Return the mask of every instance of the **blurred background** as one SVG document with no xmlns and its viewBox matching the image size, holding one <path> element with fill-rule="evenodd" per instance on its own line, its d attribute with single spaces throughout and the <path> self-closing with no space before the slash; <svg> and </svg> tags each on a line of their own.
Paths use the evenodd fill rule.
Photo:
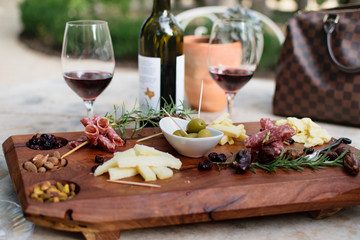
<svg viewBox="0 0 360 240">
<path fill-rule="evenodd" d="M 65 25 L 65 21 L 81 19 L 103 19 L 108 21 L 113 42 L 117 66 L 132 69 L 137 69 L 138 41 L 139 30 L 143 22 L 149 14 L 152 8 L 153 1 L 147 0 L 0 0 L 0 13 L 2 28 L 11 31 L 10 35 L 3 31 L 0 36 L 6 38 L 10 41 L 9 36 L 16 37 L 15 41 L 25 47 L 44 55 L 59 60 Z M 220 0 L 171 0 L 172 10 L 174 15 L 193 8 L 207 6 L 224 6 L 231 7 L 238 5 L 258 11 L 269 17 L 285 31 L 287 20 L 300 10 L 316 10 L 322 8 L 331 8 L 343 4 L 360 3 L 360 0 Z M 281 46 L 272 34 L 265 31 L 264 36 L 264 52 L 259 65 L 258 71 L 260 75 L 267 76 L 273 74 Z M 2 52 L 12 56 L 16 50 L 10 51 L 3 41 L 0 47 L 3 48 Z M 184 35 L 191 35 L 190 30 L 186 29 Z M 0 74 L 0 79 L 8 77 Z M 16 59 L 13 63 L 18 63 Z"/>
</svg>

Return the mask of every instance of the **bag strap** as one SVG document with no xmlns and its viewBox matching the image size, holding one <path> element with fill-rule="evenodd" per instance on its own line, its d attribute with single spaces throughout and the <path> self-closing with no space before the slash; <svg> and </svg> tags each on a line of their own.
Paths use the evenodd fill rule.
<svg viewBox="0 0 360 240">
<path fill-rule="evenodd" d="M 326 31 L 327 43 L 327 48 L 331 59 L 336 66 L 342 71 L 348 73 L 355 73 L 360 72 L 360 67 L 351 67 L 345 66 L 339 62 L 337 60 L 334 55 L 332 50 L 331 39 L 332 34 L 334 31 L 339 20 L 339 15 L 332 13 L 325 15 L 323 20 L 324 24 L 323 26 L 325 33 Z"/>
</svg>

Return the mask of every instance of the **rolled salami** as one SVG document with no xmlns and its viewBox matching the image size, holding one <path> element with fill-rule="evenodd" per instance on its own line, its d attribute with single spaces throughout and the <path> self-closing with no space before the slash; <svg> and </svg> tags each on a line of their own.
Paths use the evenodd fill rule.
<svg viewBox="0 0 360 240">
<path fill-rule="evenodd" d="M 98 141 L 99 145 L 100 145 L 105 149 L 111 152 L 115 152 L 117 145 L 112 141 L 108 138 L 103 135 L 99 135 Z"/>
<path fill-rule="evenodd" d="M 104 134 L 106 134 L 109 127 L 109 123 L 108 119 L 104 117 L 101 117 L 96 120 L 96 124 L 99 130 L 100 134 L 106 135 Z"/>
<path fill-rule="evenodd" d="M 69 145 L 71 148 L 74 148 L 82 144 L 83 142 L 88 141 L 88 138 L 85 136 L 80 136 L 77 140 L 73 141 L 70 142 Z"/>
<path fill-rule="evenodd" d="M 112 141 L 118 146 L 123 146 L 125 143 L 126 142 L 122 139 L 121 138 L 116 132 L 113 128 L 109 127 L 108 126 L 107 133 L 107 137 Z"/>
<path fill-rule="evenodd" d="M 279 141 L 281 142 L 285 140 L 290 138 L 296 134 L 296 131 L 287 124 L 286 124 L 275 127 L 272 127 L 269 129 L 257 133 L 246 139 L 245 140 L 245 146 L 248 148 L 258 147 L 263 145 L 265 144 L 269 144 L 273 142 Z"/>
<path fill-rule="evenodd" d="M 261 118 L 260 121 L 261 128 L 264 130 L 269 129 L 273 127 L 275 127 L 275 125 L 269 118 L 263 119 L 265 118 Z"/>
<path fill-rule="evenodd" d="M 99 132 L 98 127 L 93 124 L 90 124 L 85 127 L 84 132 L 87 137 L 92 145 L 96 146 L 98 144 Z"/>
</svg>

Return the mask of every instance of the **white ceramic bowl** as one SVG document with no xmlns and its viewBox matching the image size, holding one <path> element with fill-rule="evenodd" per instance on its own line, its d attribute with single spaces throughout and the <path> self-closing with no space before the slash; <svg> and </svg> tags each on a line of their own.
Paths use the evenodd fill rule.
<svg viewBox="0 0 360 240">
<path fill-rule="evenodd" d="M 173 135 L 173 131 L 179 130 L 179 128 L 173 121 L 170 117 L 166 117 L 160 120 L 159 125 L 161 129 L 163 134 L 171 146 L 179 153 L 185 156 L 195 158 L 201 157 L 209 151 L 218 144 L 224 134 L 217 130 L 210 128 L 206 127 L 211 133 L 213 137 L 197 138 L 190 138 Z M 189 121 L 183 119 L 177 118 L 172 118 L 186 131 L 186 127 Z"/>
</svg>

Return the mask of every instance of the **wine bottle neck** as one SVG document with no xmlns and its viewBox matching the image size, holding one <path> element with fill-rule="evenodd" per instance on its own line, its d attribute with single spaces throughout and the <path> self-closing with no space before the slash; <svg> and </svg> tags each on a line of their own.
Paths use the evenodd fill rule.
<svg viewBox="0 0 360 240">
<path fill-rule="evenodd" d="M 154 0 L 153 9 L 153 14 L 157 14 L 157 13 L 166 11 L 170 11 L 171 7 L 170 2 L 170 0 Z"/>
</svg>

